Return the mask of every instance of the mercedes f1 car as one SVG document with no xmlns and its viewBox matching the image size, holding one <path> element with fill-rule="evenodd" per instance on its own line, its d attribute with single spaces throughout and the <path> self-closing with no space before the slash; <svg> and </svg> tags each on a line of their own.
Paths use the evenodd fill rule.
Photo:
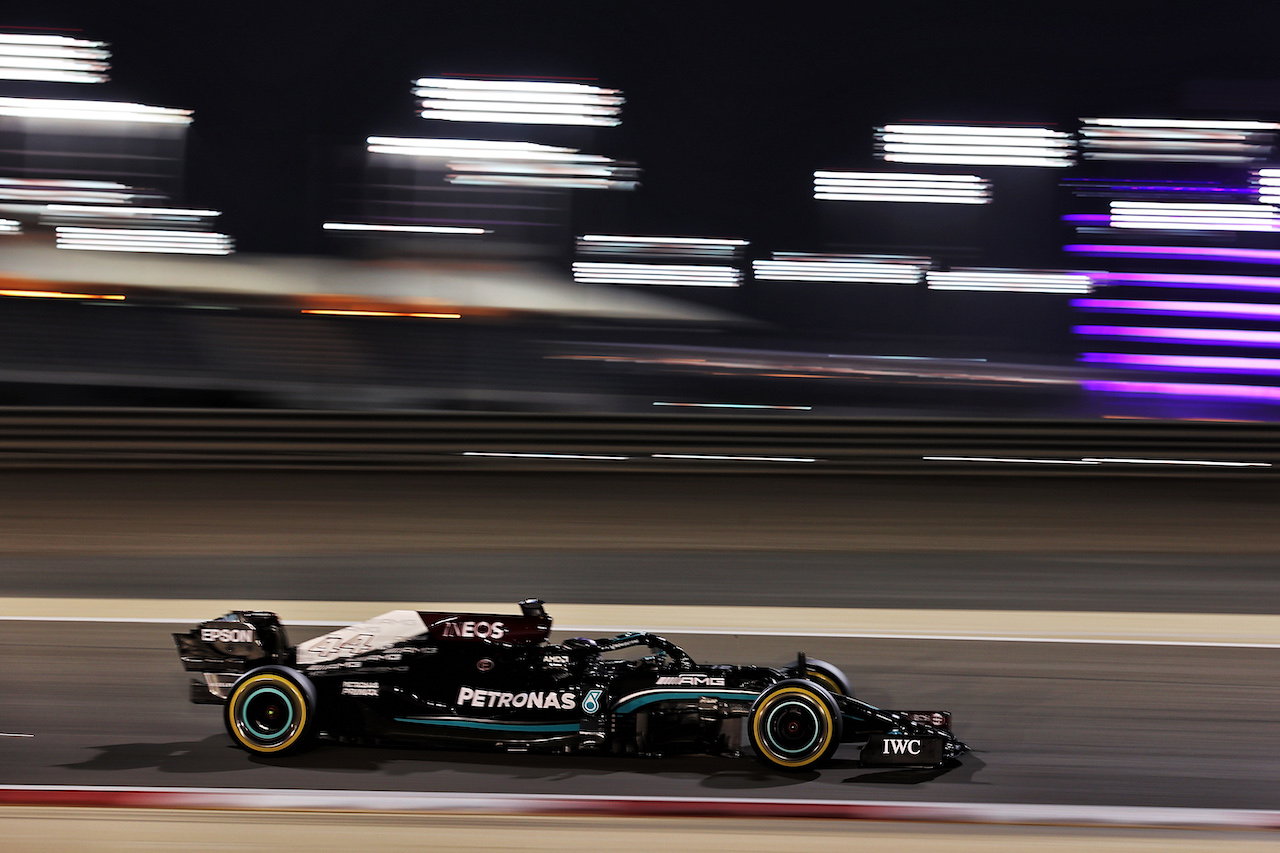
<svg viewBox="0 0 1280 853">
<path fill-rule="evenodd" d="M 194 703 L 222 705 L 225 728 L 236 744 L 258 755 L 300 751 L 320 735 L 345 742 L 412 742 L 444 748 L 472 748 L 518 752 L 604 753 L 654 755 L 680 752 L 740 755 L 748 743 L 762 763 L 782 771 L 805 771 L 826 763 L 841 743 L 863 743 L 860 756 L 863 765 L 938 766 L 968 750 L 952 733 L 949 711 L 885 711 L 853 697 L 847 678 L 834 666 L 802 655 L 786 668 L 698 664 L 678 645 L 651 633 L 627 633 L 604 639 L 573 638 L 557 644 L 547 642 L 552 622 L 539 599 L 520 602 L 521 614 L 442 613 L 399 609 L 291 646 L 275 613 L 238 610 L 173 636 L 184 668 L 193 674 L 190 697 Z"/>
</svg>

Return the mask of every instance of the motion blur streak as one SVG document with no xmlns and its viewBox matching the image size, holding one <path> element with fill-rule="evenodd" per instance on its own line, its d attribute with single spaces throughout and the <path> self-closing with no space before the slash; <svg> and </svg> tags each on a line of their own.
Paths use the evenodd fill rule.
<svg viewBox="0 0 1280 853">
<path fill-rule="evenodd" d="M 754 277 L 758 280 L 786 281 L 845 282 L 899 284 L 918 284 L 929 261 L 921 258 L 867 255 L 822 255 L 799 253 L 775 253 L 772 260 L 758 260 L 753 262 Z"/>
<path fill-rule="evenodd" d="M 684 407 L 719 408 L 742 409 L 767 409 L 790 410 L 811 410 L 811 406 L 791 406 L 756 404 L 728 403 L 669 402 L 654 402 L 653 406 Z"/>
<path fill-rule="evenodd" d="M 17 290 L 0 290 L 0 296 L 11 297 L 31 297 L 40 298 L 116 300 L 117 301 L 126 299 L 125 295 L 114 295 L 73 293 L 54 291 Z"/>
<path fill-rule="evenodd" d="M 1194 204 L 1159 202 L 1141 202 L 1116 200 L 1111 202 L 1110 225 L 1116 228 L 1163 230 L 1273 231 L 1280 227 L 1280 219 L 1275 208 L 1264 204 Z"/>
<path fill-rule="evenodd" d="M 1143 245 L 1070 244 L 1063 247 L 1065 251 L 1072 253 L 1116 257 L 1153 258 L 1176 258 L 1188 260 L 1228 261 L 1264 264 L 1280 264 L 1280 250 L 1233 248 Z"/>
<path fill-rule="evenodd" d="M 1085 390 L 1115 393 L 1154 395 L 1195 398 L 1208 398 L 1273 403 L 1280 403 L 1280 387 L 1212 384 L 1144 382 L 1101 380 L 1087 380 L 1081 383 Z"/>
<path fill-rule="evenodd" d="M 116 206 L 107 205 L 48 204 L 45 213 L 61 217 L 113 218 L 117 217 L 130 218 L 168 218 L 186 220 L 197 220 L 203 218 L 220 216 L 221 212 L 216 210 L 144 207 L 125 205 Z"/>
<path fill-rule="evenodd" d="M 401 312 L 349 309 L 303 309 L 300 313 L 307 314 L 345 316 L 395 317 L 442 319 L 460 319 L 462 315 L 454 313 Z"/>
<path fill-rule="evenodd" d="M 1128 458 L 1092 458 L 1086 457 L 1083 461 L 1110 464 L 1139 464 L 1162 465 L 1181 465 L 1219 467 L 1272 467 L 1271 463 L 1253 462 L 1242 462 L 1202 460 L 1156 459 Z"/>
<path fill-rule="evenodd" d="M 575 262 L 573 266 L 574 280 L 580 283 L 595 284 L 605 283 L 675 286 L 736 287 L 741 283 L 742 273 L 733 267 L 705 265 L 652 264 L 632 263 Z"/>
<path fill-rule="evenodd" d="M 1089 352 L 1080 355 L 1080 361 L 1087 363 L 1114 364 L 1144 369 L 1183 372 L 1208 372 L 1230 374 L 1280 375 L 1280 359 L 1212 356 L 1163 355 Z"/>
<path fill-rule="evenodd" d="M 474 457 L 528 458 L 547 459 L 566 459 L 614 461 L 625 460 L 630 457 L 624 456 L 577 454 L 554 453 L 489 452 L 485 451 L 466 451 L 460 455 Z"/>
<path fill-rule="evenodd" d="M 984 204 L 990 201 L 991 183 L 973 175 L 923 174 L 888 172 L 879 173 L 816 171 L 814 175 L 814 198 L 821 200 L 856 201 L 893 201 L 910 202 Z"/>
<path fill-rule="evenodd" d="M 887 161 L 898 162 L 971 165 L 1002 165 L 1048 167 L 1064 167 L 1072 165 L 1072 140 L 1068 134 L 1045 128 L 1023 127 L 997 127 L 897 124 L 877 129 L 877 154 Z"/>
<path fill-rule="evenodd" d="M 458 235 L 482 235 L 490 232 L 483 228 L 471 227 L 437 226 L 412 226 L 335 222 L 326 222 L 322 224 L 325 230 L 340 231 L 398 232 Z"/>
<path fill-rule="evenodd" d="M 1280 319 L 1280 305 L 1221 302 L 1184 302 L 1160 300 L 1078 299 L 1071 302 L 1072 307 L 1082 311 L 1155 315 L 1182 315 L 1207 318 L 1241 318 Z"/>
<path fill-rule="evenodd" d="M 1085 118 L 1081 129 L 1082 147 L 1086 159 L 1230 164 L 1247 163 L 1265 159 L 1272 149 L 1273 131 L 1280 128 L 1277 123 L 1253 121 L 1212 121 L 1202 120 Z"/>
<path fill-rule="evenodd" d="M 1092 292 L 1092 285 L 1089 277 L 1081 273 L 1074 273 L 1025 270 L 969 269 L 957 268 L 950 271 L 931 271 L 926 274 L 929 289 L 938 290 L 1002 291 L 1007 292 L 1073 294 Z"/>
<path fill-rule="evenodd" d="M 21 224 L 18 220 L 0 219 L 0 233 L 7 234 L 16 234 L 22 232 Z"/>
<path fill-rule="evenodd" d="M 422 99 L 420 116 L 429 119 L 505 123 L 601 126 L 618 126 L 620 109 L 624 100 L 619 90 L 568 82 L 514 81 L 441 78 L 421 78 L 416 81 L 414 95 Z"/>
<path fill-rule="evenodd" d="M 55 100 L 0 97 L 0 116 L 42 119 L 130 122 L 135 123 L 156 123 L 186 125 L 192 123 L 191 110 L 157 107 L 131 103 L 78 100 Z"/>
<path fill-rule="evenodd" d="M 1106 283 L 1116 282 L 1133 285 L 1166 288 L 1219 289 L 1232 290 L 1280 291 L 1280 277 L 1196 274 L 1106 272 L 1094 272 L 1088 274 L 1095 280 Z"/>
<path fill-rule="evenodd" d="M 189 254 L 225 255 L 233 252 L 232 240 L 228 235 L 214 232 L 131 228 L 98 228 L 63 226 L 56 228 L 57 248 L 75 250 Z"/>
<path fill-rule="evenodd" d="M 669 459 L 705 460 L 720 461 L 747 461 L 780 462 L 813 463 L 820 460 L 810 457 L 755 456 L 682 454 L 660 454 L 654 453 L 651 458 Z"/>
<path fill-rule="evenodd" d="M 1165 328 L 1095 325 L 1073 326 L 1074 334 L 1091 337 L 1107 337 L 1125 340 L 1153 340 L 1195 343 L 1213 343 L 1218 345 L 1269 348 L 1280 347 L 1280 332 L 1224 329 Z"/>
<path fill-rule="evenodd" d="M 107 80 L 110 53 L 103 42 L 56 35 L 0 33 L 0 79 L 74 83 L 101 83 Z"/>
<path fill-rule="evenodd" d="M 928 461 L 953 461 L 976 462 L 1014 463 L 1069 465 L 1093 465 L 1100 464 L 1096 461 L 1089 461 L 1081 459 L 1061 459 L 1039 458 L 1006 457 L 972 456 L 923 456 L 922 459 Z"/>
</svg>

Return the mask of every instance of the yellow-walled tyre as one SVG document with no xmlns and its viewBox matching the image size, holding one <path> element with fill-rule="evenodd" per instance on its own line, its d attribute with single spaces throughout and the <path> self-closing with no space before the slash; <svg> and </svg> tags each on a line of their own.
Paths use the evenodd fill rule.
<svg viewBox="0 0 1280 853">
<path fill-rule="evenodd" d="M 283 667 L 270 667 L 250 672 L 235 685 L 224 709 L 224 721 L 228 733 L 238 745 L 254 753 L 277 755 L 301 750 L 309 744 L 315 731 L 315 701 L 314 690 L 305 676 Z"/>
<path fill-rule="evenodd" d="M 748 718 L 749 737 L 758 759 L 767 766 L 787 772 L 807 771 L 819 767 L 830 759 L 840 744 L 842 717 L 835 701 L 829 691 L 814 682 L 800 679 L 789 679 L 777 683 L 762 693 L 755 702 Z"/>
</svg>

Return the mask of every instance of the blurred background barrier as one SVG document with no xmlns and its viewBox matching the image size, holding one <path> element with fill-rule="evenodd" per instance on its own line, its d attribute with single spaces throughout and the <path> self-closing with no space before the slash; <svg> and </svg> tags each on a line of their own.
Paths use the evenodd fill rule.
<svg viewBox="0 0 1280 853">
<path fill-rule="evenodd" d="M 612 471 L 876 473 L 1011 473 L 1096 475 L 1271 476 L 1280 460 L 1280 426 L 1268 424 L 1095 420 L 873 419 L 683 413 L 646 415 L 571 415 L 532 413 L 406 413 L 172 409 L 26 408 L 0 411 L 0 468 L 170 468 L 193 467 L 424 470 L 539 470 L 598 468 Z"/>
</svg>

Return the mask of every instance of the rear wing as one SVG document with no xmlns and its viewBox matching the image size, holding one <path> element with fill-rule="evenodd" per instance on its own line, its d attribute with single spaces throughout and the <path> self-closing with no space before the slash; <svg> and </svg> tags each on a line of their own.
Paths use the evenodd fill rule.
<svg viewBox="0 0 1280 853">
<path fill-rule="evenodd" d="M 286 631 L 275 613 L 264 611 L 232 611 L 221 617 L 201 623 L 190 631 L 172 634 L 184 671 L 200 674 L 191 680 L 191 701 L 200 704 L 222 704 L 239 676 L 251 668 L 269 664 L 291 665 L 295 651 L 289 643 Z"/>
</svg>

